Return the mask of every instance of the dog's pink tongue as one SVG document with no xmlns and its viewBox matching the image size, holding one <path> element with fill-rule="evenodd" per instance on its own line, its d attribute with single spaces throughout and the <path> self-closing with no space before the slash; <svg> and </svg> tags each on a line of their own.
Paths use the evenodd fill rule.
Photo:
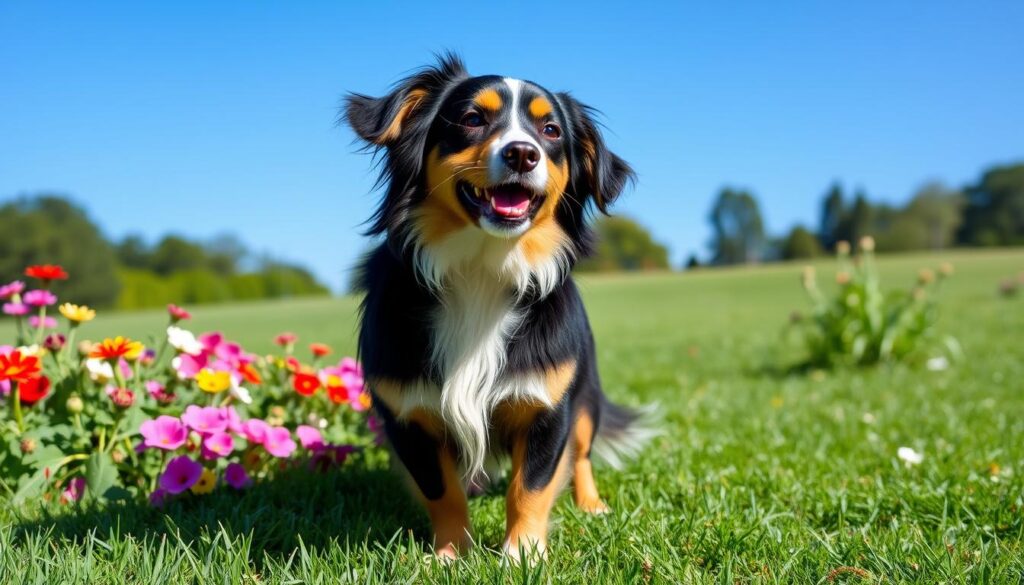
<svg viewBox="0 0 1024 585">
<path fill-rule="evenodd" d="M 498 191 L 491 194 L 491 201 L 492 207 L 498 214 L 508 217 L 520 217 L 526 214 L 529 208 L 530 202 L 530 196 L 525 192 L 518 192 Z"/>
</svg>

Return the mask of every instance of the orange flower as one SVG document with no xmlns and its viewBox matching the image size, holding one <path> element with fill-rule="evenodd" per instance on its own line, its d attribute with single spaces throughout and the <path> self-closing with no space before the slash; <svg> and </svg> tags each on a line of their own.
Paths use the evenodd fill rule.
<svg viewBox="0 0 1024 585">
<path fill-rule="evenodd" d="M 143 344 L 118 335 L 114 339 L 107 338 L 93 348 L 89 355 L 90 358 L 94 358 L 108 360 L 114 360 L 123 357 L 128 360 L 133 360 L 138 358 L 141 354 L 144 348 Z"/>
<path fill-rule="evenodd" d="M 40 373 L 40 367 L 39 358 L 35 356 L 23 356 L 19 350 L 15 350 L 8 354 L 0 354 L 0 381 L 5 381 L 9 380 L 17 382 L 26 382 Z"/>
<path fill-rule="evenodd" d="M 305 396 L 311 396 L 320 388 L 320 381 L 315 375 L 298 372 L 296 372 L 293 379 L 293 386 L 296 392 Z"/>
<path fill-rule="evenodd" d="M 32 278 L 36 278 L 45 282 L 53 280 L 64 280 L 69 277 L 68 273 L 59 265 L 53 265 L 45 264 L 43 265 L 33 265 L 26 268 L 25 275 Z"/>
<path fill-rule="evenodd" d="M 238 371 L 242 376 L 245 381 L 251 384 L 258 384 L 262 383 L 262 379 L 259 373 L 251 363 L 247 363 L 239 366 Z"/>
<path fill-rule="evenodd" d="M 328 345 L 321 343 L 311 343 L 309 347 L 312 353 L 316 357 L 322 357 L 330 354 L 332 350 Z"/>
</svg>

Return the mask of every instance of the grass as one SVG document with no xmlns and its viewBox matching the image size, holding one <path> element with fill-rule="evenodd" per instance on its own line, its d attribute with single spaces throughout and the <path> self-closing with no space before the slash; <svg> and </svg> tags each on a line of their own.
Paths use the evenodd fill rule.
<svg viewBox="0 0 1024 585">
<path fill-rule="evenodd" d="M 425 583 L 1024 583 L 1024 352 L 1021 347 L 1024 307 L 1021 300 L 997 298 L 997 282 L 1024 269 L 1024 252 L 998 251 L 883 258 L 883 283 L 910 284 L 919 267 L 950 259 L 958 271 L 943 293 L 941 327 L 959 338 L 967 358 L 949 370 L 937 372 L 900 367 L 788 375 L 782 366 L 795 360 L 780 334 L 792 309 L 805 309 L 797 265 L 630 277 L 590 277 L 581 282 L 598 340 L 601 371 L 608 394 L 624 404 L 660 403 L 665 433 L 622 472 L 599 467 L 597 481 L 614 512 L 605 518 L 581 515 L 564 496 L 556 507 L 548 561 L 533 567 L 504 566 L 495 550 L 504 533 L 504 506 L 500 490 L 471 501 L 478 546 L 463 560 L 446 567 L 427 561 L 428 523 L 387 469 L 359 462 L 329 476 L 290 476 L 239 496 L 223 493 L 175 504 L 163 512 L 130 505 L 105 509 L 61 509 L 54 505 L 18 510 L 0 504 L 0 582 Z M 196 308 L 195 330 L 218 329 L 256 351 L 269 350 L 273 334 L 288 329 L 346 352 L 353 351 L 356 301 L 349 298 Z M 85 330 L 86 338 L 115 333 L 143 336 L 159 329 L 162 312 L 104 315 Z M 895 456 L 899 446 L 911 446 L 925 455 L 922 464 L 908 468 Z"/>
</svg>

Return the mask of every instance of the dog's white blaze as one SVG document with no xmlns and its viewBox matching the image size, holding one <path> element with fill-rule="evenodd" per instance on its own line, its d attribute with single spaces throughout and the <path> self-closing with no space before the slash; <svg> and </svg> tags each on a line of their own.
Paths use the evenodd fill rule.
<svg viewBox="0 0 1024 585">
<path fill-rule="evenodd" d="M 509 87 L 512 98 L 510 106 L 510 125 L 508 130 L 493 142 L 488 158 L 488 176 L 490 183 L 499 184 L 511 181 L 517 181 L 538 191 L 543 191 L 546 186 L 548 175 L 545 152 L 533 137 L 522 128 L 520 117 L 520 102 L 523 85 L 521 80 L 509 78 L 504 78 L 505 84 Z M 505 164 L 501 154 L 502 149 L 509 143 L 519 141 L 531 143 L 537 150 L 541 157 L 536 168 L 526 173 L 519 173 L 511 172 Z"/>
</svg>

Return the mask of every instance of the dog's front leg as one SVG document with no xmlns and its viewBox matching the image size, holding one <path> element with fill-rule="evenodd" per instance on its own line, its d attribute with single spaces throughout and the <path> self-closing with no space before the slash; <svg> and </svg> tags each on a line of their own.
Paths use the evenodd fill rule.
<svg viewBox="0 0 1024 585">
<path fill-rule="evenodd" d="M 397 420 L 386 407 L 378 403 L 377 408 L 384 422 L 385 431 L 395 452 L 415 483 L 415 491 L 428 512 L 433 529 L 435 555 L 446 558 L 455 558 L 459 552 L 467 550 L 470 544 L 470 527 L 467 500 L 458 471 L 455 453 L 444 442 L 443 424 L 435 416 L 417 412 L 406 420 Z"/>
<path fill-rule="evenodd" d="M 550 513 L 556 499 L 567 479 L 569 466 L 567 443 L 571 428 L 570 405 L 566 396 L 552 409 L 539 409 L 530 421 L 517 432 L 512 441 L 512 474 L 506 502 L 507 527 L 504 551 L 513 558 L 518 559 L 521 551 L 543 555 L 545 551 Z"/>
</svg>

